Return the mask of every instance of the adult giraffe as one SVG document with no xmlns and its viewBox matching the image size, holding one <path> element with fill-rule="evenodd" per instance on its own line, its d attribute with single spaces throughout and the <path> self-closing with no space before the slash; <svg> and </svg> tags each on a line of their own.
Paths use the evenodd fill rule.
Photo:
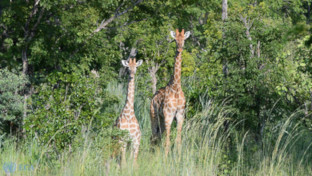
<svg viewBox="0 0 312 176">
<path fill-rule="evenodd" d="M 177 120 L 177 133 L 176 142 L 180 147 L 181 139 L 181 132 L 184 119 L 185 105 L 185 99 L 184 94 L 181 87 L 181 69 L 182 57 L 181 57 L 185 40 L 190 36 L 190 32 L 188 30 L 185 34 L 182 28 L 181 34 L 177 28 L 175 32 L 171 31 L 170 34 L 175 40 L 177 49 L 176 53 L 174 69 L 174 73 L 170 81 L 167 86 L 158 90 L 153 97 L 150 107 L 150 111 L 152 132 L 151 141 L 153 145 L 158 141 L 159 141 L 163 132 L 166 131 L 165 154 L 167 155 L 169 151 L 170 147 L 170 131 L 172 122 L 175 116 Z"/>
<path fill-rule="evenodd" d="M 128 131 L 130 140 L 132 143 L 132 156 L 134 156 L 134 162 L 136 162 L 139 150 L 141 134 L 139 124 L 135 116 L 134 109 L 134 97 L 135 83 L 134 79 L 137 67 L 138 67 L 142 64 L 142 60 L 139 60 L 137 63 L 135 58 L 133 59 L 130 58 L 129 61 L 123 60 L 122 61 L 123 66 L 128 67 L 130 73 L 128 86 L 128 90 L 127 94 L 126 103 L 118 119 L 116 120 L 115 125 L 119 129 Z M 128 139 L 120 139 L 122 154 L 121 158 L 123 165 L 125 162 L 125 156 L 127 144 Z"/>
</svg>

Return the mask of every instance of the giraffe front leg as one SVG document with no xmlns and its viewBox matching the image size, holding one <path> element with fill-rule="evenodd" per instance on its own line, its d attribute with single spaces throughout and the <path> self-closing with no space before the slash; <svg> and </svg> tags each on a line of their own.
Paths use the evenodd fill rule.
<svg viewBox="0 0 312 176">
<path fill-rule="evenodd" d="M 180 154 L 181 146 L 181 138 L 182 128 L 184 120 L 184 116 L 185 110 L 183 109 L 179 109 L 181 110 L 178 110 L 176 115 L 177 123 L 177 132 L 176 143 Z"/>
<path fill-rule="evenodd" d="M 151 123 L 152 135 L 150 139 L 152 145 L 155 145 L 157 142 L 156 143 L 157 139 L 157 127 L 158 129 L 156 118 L 158 118 L 156 114 L 156 112 L 154 106 L 154 101 L 152 100 L 150 107 L 150 113 Z"/>
<path fill-rule="evenodd" d="M 167 156 L 170 149 L 170 138 L 171 126 L 174 116 L 174 114 L 170 111 L 166 109 L 164 109 L 165 126 L 166 131 L 166 135 L 165 150 L 165 155 Z"/>
<path fill-rule="evenodd" d="M 132 154 L 134 158 L 134 165 L 136 168 L 137 164 L 137 160 L 139 152 L 140 142 L 141 134 L 138 134 L 137 139 L 134 141 L 133 146 L 133 154 Z"/>
</svg>

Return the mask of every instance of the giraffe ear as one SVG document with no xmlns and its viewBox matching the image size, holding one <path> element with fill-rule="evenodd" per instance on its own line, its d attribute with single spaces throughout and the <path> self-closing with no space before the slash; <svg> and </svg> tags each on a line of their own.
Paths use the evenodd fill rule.
<svg viewBox="0 0 312 176">
<path fill-rule="evenodd" d="M 129 64 L 127 60 L 122 60 L 122 64 L 124 67 L 128 67 L 128 63 Z"/>
<path fill-rule="evenodd" d="M 176 33 L 174 31 L 170 31 L 170 33 L 171 37 L 175 39 L 176 37 Z"/>
<path fill-rule="evenodd" d="M 190 35 L 190 31 L 187 31 L 184 35 L 184 40 L 186 40 Z"/>
<path fill-rule="evenodd" d="M 140 61 L 136 62 L 136 67 L 138 67 L 142 65 L 143 61 L 142 60 L 138 60 Z"/>
</svg>

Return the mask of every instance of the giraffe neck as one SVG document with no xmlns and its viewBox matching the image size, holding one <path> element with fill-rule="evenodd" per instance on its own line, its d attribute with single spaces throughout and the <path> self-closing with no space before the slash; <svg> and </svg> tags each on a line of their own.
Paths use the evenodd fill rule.
<svg viewBox="0 0 312 176">
<path fill-rule="evenodd" d="M 177 52 L 175 60 L 174 71 L 173 80 L 172 84 L 174 89 L 175 88 L 179 89 L 181 86 L 181 71 L 182 57 L 181 59 L 182 52 Z"/>
<path fill-rule="evenodd" d="M 126 105 L 124 105 L 130 109 L 134 109 L 134 98 L 135 82 L 134 84 L 135 75 L 131 73 L 129 79 L 127 92 Z"/>
</svg>

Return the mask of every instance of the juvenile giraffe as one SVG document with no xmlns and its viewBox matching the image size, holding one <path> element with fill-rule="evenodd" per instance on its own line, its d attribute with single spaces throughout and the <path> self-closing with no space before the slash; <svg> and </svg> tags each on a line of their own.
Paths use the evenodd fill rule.
<svg viewBox="0 0 312 176">
<path fill-rule="evenodd" d="M 181 87 L 181 67 L 182 59 L 181 57 L 185 40 L 191 35 L 189 31 L 184 34 L 184 30 L 183 28 L 180 34 L 178 29 L 176 29 L 176 32 L 171 31 L 170 34 L 175 39 L 177 48 L 174 69 L 174 73 L 170 81 L 167 86 L 158 90 L 155 94 L 151 102 L 150 110 L 152 133 L 151 139 L 152 145 L 159 141 L 163 132 L 166 131 L 165 154 L 167 155 L 169 151 L 170 147 L 170 133 L 172 121 L 176 116 L 177 124 L 177 133 L 176 142 L 180 147 L 181 139 L 181 135 L 182 125 L 184 120 L 185 104 L 185 99 L 184 94 Z"/>
<path fill-rule="evenodd" d="M 139 150 L 141 134 L 139 124 L 135 116 L 134 109 L 134 103 L 135 77 L 136 69 L 142 64 L 142 60 L 139 60 L 137 63 L 135 58 L 133 59 L 130 58 L 129 61 L 123 60 L 122 61 L 123 66 L 128 67 L 130 73 L 128 87 L 126 102 L 126 103 L 120 115 L 116 121 L 115 124 L 116 127 L 122 130 L 127 130 L 129 133 L 129 139 L 120 139 L 121 149 L 122 154 L 121 159 L 122 163 L 125 163 L 125 156 L 127 144 L 127 141 L 131 141 L 132 145 L 132 156 L 134 156 L 134 162 L 136 162 Z"/>
</svg>

